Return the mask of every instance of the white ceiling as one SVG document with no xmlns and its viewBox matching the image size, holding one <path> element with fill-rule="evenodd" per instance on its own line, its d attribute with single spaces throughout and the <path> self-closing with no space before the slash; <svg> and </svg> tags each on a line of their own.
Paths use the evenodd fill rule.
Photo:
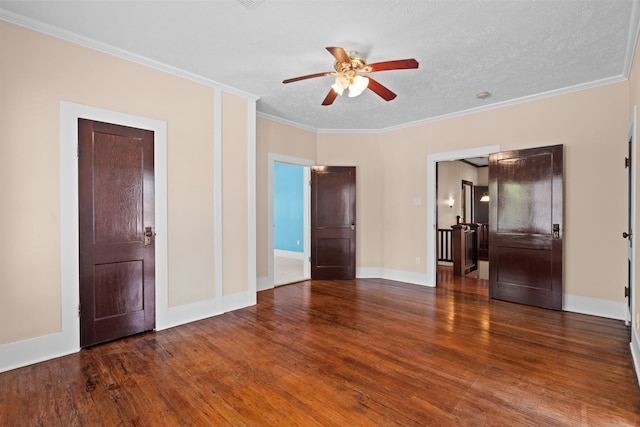
<svg viewBox="0 0 640 427">
<path fill-rule="evenodd" d="M 624 80 L 628 77 L 637 34 L 638 8 L 635 0 L 560 0 L 322 1 L 234 0 L 200 1 L 0 1 L 0 17 L 111 52 L 131 54 L 167 65 L 256 97 L 259 114 L 295 123 L 306 128 L 322 131 L 387 129 Z M 370 62 L 416 58 L 420 69 L 379 72 L 374 78 L 399 95 L 394 101 L 386 102 L 369 90 L 357 98 L 338 97 L 332 106 L 322 107 L 321 103 L 333 82 L 331 77 L 321 77 L 283 85 L 282 79 L 333 70 L 333 58 L 325 49 L 328 45 L 358 50 Z M 489 91 L 491 95 L 484 101 L 475 97 L 479 91 Z"/>
</svg>

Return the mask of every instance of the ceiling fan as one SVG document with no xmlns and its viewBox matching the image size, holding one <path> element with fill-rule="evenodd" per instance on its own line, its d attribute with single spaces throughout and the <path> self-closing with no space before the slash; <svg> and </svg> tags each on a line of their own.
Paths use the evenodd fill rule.
<svg viewBox="0 0 640 427">
<path fill-rule="evenodd" d="M 344 90 L 348 88 L 348 97 L 354 97 L 360 95 L 364 90 L 368 88 L 387 101 L 393 100 L 397 95 L 393 92 L 375 80 L 370 77 L 361 76 L 360 73 L 370 73 L 391 70 L 418 68 L 419 64 L 414 58 L 408 59 L 396 60 L 367 64 L 365 58 L 360 55 L 355 50 L 345 50 L 340 47 L 328 47 L 326 48 L 336 59 L 334 66 L 335 71 L 324 72 L 301 76 L 284 80 L 283 83 L 285 84 L 307 79 L 326 76 L 335 76 L 335 82 L 322 103 L 324 107 L 332 104 L 338 95 L 342 95 Z"/>
</svg>

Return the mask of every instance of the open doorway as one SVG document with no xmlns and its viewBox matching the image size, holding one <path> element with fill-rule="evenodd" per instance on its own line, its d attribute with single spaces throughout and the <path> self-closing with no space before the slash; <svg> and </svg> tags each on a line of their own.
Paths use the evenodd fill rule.
<svg viewBox="0 0 640 427">
<path fill-rule="evenodd" d="M 488 280 L 488 156 L 444 161 L 437 163 L 437 268 L 441 272 L 452 269 L 452 275 L 460 275 L 470 278 Z M 459 265 L 455 268 L 460 262 L 460 251 L 454 252 L 454 248 L 459 247 L 460 243 L 457 239 L 462 238 L 472 244 L 473 262 L 464 268 L 464 272 L 460 271 Z"/>
<path fill-rule="evenodd" d="M 310 279 L 310 225 L 309 221 L 310 213 L 310 193 L 309 189 L 310 167 L 315 164 L 312 160 L 288 156 L 275 153 L 268 153 L 268 261 L 268 272 L 269 282 L 273 287 Z"/>
<path fill-rule="evenodd" d="M 428 156 L 427 169 L 427 267 L 427 283 L 437 286 L 437 281 L 438 264 L 442 265 L 442 261 L 438 262 L 441 242 L 444 238 L 438 235 L 440 229 L 454 225 L 459 221 L 462 214 L 458 212 L 462 205 L 462 177 L 458 176 L 450 188 L 438 181 L 438 168 L 448 162 L 455 162 L 462 164 L 473 161 L 479 161 L 500 150 L 500 145 L 433 154 Z M 478 183 L 477 176 L 464 180 Z M 453 169 L 458 168 L 457 164 Z"/>
<path fill-rule="evenodd" d="M 274 222 L 273 226 L 274 240 L 273 246 L 274 256 L 274 286 L 298 282 L 306 279 L 304 272 L 304 184 L 305 166 L 276 162 L 274 166 L 274 195 L 273 212 Z"/>
</svg>

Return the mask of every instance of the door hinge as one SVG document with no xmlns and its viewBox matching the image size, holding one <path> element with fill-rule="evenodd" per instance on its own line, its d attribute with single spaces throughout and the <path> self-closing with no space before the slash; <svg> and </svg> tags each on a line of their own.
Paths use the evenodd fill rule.
<svg viewBox="0 0 640 427">
<path fill-rule="evenodd" d="M 77 144 L 77 157 L 79 160 L 80 156 L 80 146 L 81 145 Z"/>
<path fill-rule="evenodd" d="M 627 298 L 629 297 L 629 287 L 627 286 L 625 286 L 624 291 L 624 297 Z"/>
<path fill-rule="evenodd" d="M 629 168 L 630 166 L 630 159 L 629 157 L 625 157 L 625 168 Z"/>
<path fill-rule="evenodd" d="M 78 318 L 82 317 L 81 316 L 81 305 L 79 302 L 78 307 Z"/>
<path fill-rule="evenodd" d="M 312 181 L 310 180 L 309 179 L 308 184 L 311 188 L 312 184 Z"/>
<path fill-rule="evenodd" d="M 312 261 L 311 257 L 309 257 L 308 260 L 310 263 Z"/>
</svg>

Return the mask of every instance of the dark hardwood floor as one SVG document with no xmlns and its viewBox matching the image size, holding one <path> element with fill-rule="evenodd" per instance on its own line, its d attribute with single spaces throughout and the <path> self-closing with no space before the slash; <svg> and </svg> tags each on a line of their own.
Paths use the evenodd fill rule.
<svg viewBox="0 0 640 427">
<path fill-rule="evenodd" d="M 0 426 L 132 425 L 137 426 L 190 425 L 285 425 L 520 426 L 640 426 L 640 390 L 634 373 L 628 342 L 628 331 L 623 322 L 572 313 L 551 311 L 487 299 L 487 281 L 454 278 L 446 271 L 440 272 L 438 289 L 375 279 L 347 281 L 307 281 L 258 293 L 258 305 L 160 332 L 151 332 L 96 346 L 72 355 L 0 374 Z"/>
</svg>

